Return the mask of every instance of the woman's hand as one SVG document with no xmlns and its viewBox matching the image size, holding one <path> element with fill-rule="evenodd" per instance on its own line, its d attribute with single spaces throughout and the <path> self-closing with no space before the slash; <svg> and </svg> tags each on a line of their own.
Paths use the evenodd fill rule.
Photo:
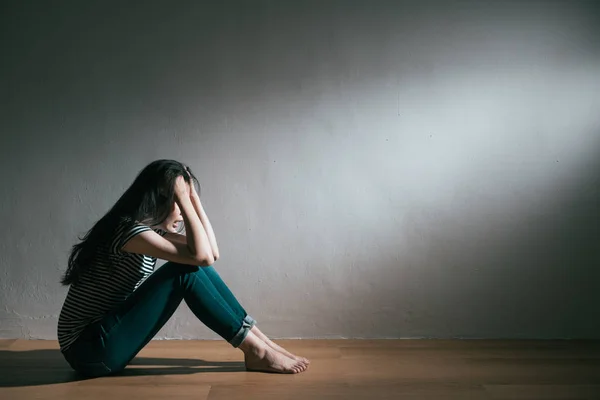
<svg viewBox="0 0 600 400">
<path fill-rule="evenodd" d="M 195 197 L 199 199 L 194 183 L 189 170 L 189 167 L 186 166 L 185 169 L 188 174 L 188 176 L 190 180 L 189 187 L 190 189 L 189 194 L 190 198 Z"/>
<path fill-rule="evenodd" d="M 178 176 L 176 179 L 174 188 L 175 194 L 179 200 L 180 199 L 185 198 L 190 196 L 190 186 L 185 180 L 183 176 Z"/>
</svg>

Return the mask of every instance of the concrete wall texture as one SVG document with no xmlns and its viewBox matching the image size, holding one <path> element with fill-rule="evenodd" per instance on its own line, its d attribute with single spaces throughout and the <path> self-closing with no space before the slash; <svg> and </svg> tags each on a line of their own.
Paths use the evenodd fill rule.
<svg viewBox="0 0 600 400">
<path fill-rule="evenodd" d="M 136 5 L 105 2 L 15 2 L 4 5 L 0 23 L 2 45 L 0 111 L 2 189 L 0 193 L 0 337 L 55 339 L 57 319 L 67 289 L 59 284 L 71 245 L 108 210 L 147 162 L 160 158 L 175 158 L 190 164 L 200 179 L 203 200 L 219 241 L 222 258 L 214 265 L 266 333 L 282 338 L 600 338 L 597 307 L 600 302 L 600 8 L 592 1 L 462 1 L 456 2 L 336 1 L 140 2 Z M 183 305 L 156 338 L 217 338 Z"/>
</svg>

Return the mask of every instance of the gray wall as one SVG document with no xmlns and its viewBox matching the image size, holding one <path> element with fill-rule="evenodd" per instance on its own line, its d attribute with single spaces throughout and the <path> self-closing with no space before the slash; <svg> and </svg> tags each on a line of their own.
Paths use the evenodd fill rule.
<svg viewBox="0 0 600 400">
<path fill-rule="evenodd" d="M 108 210 L 144 165 L 157 158 L 174 158 L 189 163 L 200 177 L 205 206 L 215 228 L 223 257 L 214 265 L 265 331 L 275 337 L 328 338 L 600 338 L 597 307 L 600 302 L 599 200 L 600 194 L 600 12 L 593 2 L 466 2 L 426 3 L 326 1 L 245 1 L 208 7 L 197 2 L 141 2 L 136 10 L 104 2 L 43 2 L 6 4 L 1 14 L 2 44 L 0 113 L 2 190 L 0 194 L 0 337 L 56 339 L 57 318 L 67 290 L 59 284 L 71 244 Z M 157 338 L 217 338 L 183 305 Z"/>
</svg>

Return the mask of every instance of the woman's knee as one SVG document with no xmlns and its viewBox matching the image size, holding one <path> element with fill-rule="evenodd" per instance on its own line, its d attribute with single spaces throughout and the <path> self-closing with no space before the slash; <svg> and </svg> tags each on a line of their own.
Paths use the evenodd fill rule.
<svg viewBox="0 0 600 400">
<path fill-rule="evenodd" d="M 200 267 L 198 266 L 180 263 L 169 261 L 162 265 L 157 272 L 162 271 L 165 273 L 177 275 L 178 274 L 184 274 L 193 273 L 198 271 Z"/>
</svg>

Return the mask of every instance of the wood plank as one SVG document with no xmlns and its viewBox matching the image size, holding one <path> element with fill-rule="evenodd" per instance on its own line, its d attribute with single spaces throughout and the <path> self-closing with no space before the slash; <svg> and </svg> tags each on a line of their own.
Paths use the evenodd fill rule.
<svg viewBox="0 0 600 400">
<path fill-rule="evenodd" d="M 440 400 L 444 399 L 459 400 L 488 400 L 492 398 L 480 387 L 419 386 L 388 385 L 383 387 L 376 385 L 351 385 L 350 384 L 337 384 L 303 385 L 248 385 L 241 388 L 237 386 L 219 385 L 212 386 L 207 400 L 227 400 L 245 397 L 250 399 L 277 400 L 335 399 L 343 400 L 366 399 L 389 400 L 405 399 L 412 400 Z"/>
<path fill-rule="evenodd" d="M 17 339 L 10 345 L 9 350 L 16 351 L 39 350 L 47 349 L 58 350 L 61 348 L 56 340 L 33 340 Z"/>
<path fill-rule="evenodd" d="M 93 389 L 72 384 L 66 384 L 62 385 L 48 385 L 32 387 L 22 387 L 0 388 L 0 398 L 13 400 L 46 399 L 50 400 L 55 399 L 143 399 L 157 400 L 170 399 L 187 399 L 192 398 L 200 400 L 206 400 L 211 386 L 157 386 L 153 385 L 143 386 L 130 386 L 126 385 L 114 386 L 103 385 L 93 387 Z"/>
<path fill-rule="evenodd" d="M 496 400 L 516 400 L 520 399 L 525 400 L 558 400 L 562 399 L 587 400 L 600 399 L 600 384 L 596 385 L 513 385 L 510 384 L 506 385 L 483 385 L 484 389 Z"/>
<path fill-rule="evenodd" d="M 0 349 L 6 349 L 10 347 L 10 345 L 16 341 L 16 339 L 0 339 Z"/>
</svg>

